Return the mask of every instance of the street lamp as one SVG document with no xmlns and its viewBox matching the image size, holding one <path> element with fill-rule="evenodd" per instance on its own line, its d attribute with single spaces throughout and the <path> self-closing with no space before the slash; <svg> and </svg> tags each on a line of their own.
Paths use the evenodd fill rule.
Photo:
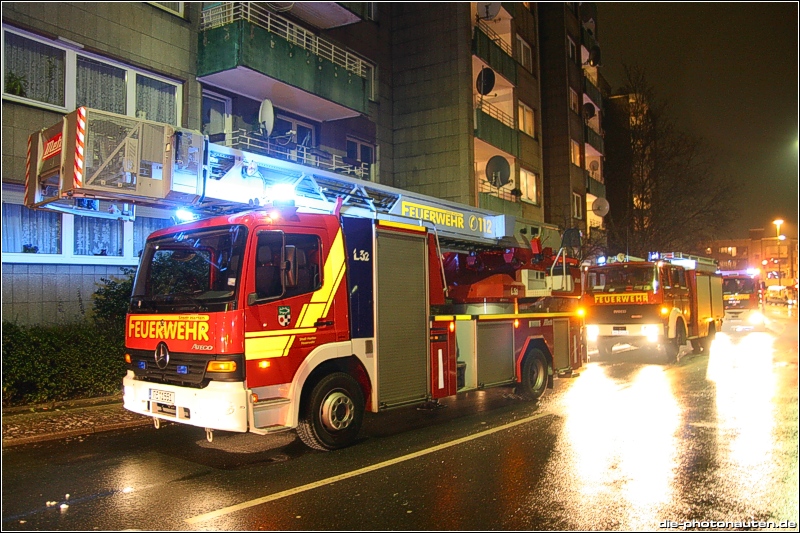
<svg viewBox="0 0 800 533">
<path fill-rule="evenodd" d="M 777 228 L 776 229 L 776 237 L 780 238 L 780 229 L 781 225 L 785 222 L 781 219 L 777 219 L 773 221 L 773 224 L 775 224 Z"/>
</svg>

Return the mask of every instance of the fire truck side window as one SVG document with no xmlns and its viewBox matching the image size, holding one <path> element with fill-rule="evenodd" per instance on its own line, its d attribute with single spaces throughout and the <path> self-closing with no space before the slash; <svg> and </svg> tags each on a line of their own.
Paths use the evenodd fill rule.
<svg viewBox="0 0 800 533">
<path fill-rule="evenodd" d="M 258 299 L 272 299 L 280 297 L 288 298 L 315 291 L 321 287 L 320 250 L 321 246 L 319 237 L 315 235 L 284 234 L 281 232 L 269 231 L 259 233 L 256 254 L 255 277 L 255 286 Z"/>
<path fill-rule="evenodd" d="M 671 274 L 672 286 L 676 288 L 686 288 L 685 273 L 683 269 L 678 267 L 671 267 Z"/>
<path fill-rule="evenodd" d="M 283 243 L 283 232 L 261 232 L 258 237 L 258 243 L 256 253 L 255 278 L 255 286 L 258 299 L 273 298 L 281 296 L 283 292 L 283 285 L 281 281 L 281 267 Z"/>
<path fill-rule="evenodd" d="M 320 240 L 318 236 L 314 235 L 286 235 L 286 246 L 295 246 L 295 255 L 296 267 L 291 267 L 294 272 L 296 269 L 297 276 L 294 285 L 287 285 L 285 296 L 290 297 L 315 291 L 321 287 L 320 266 Z"/>
</svg>

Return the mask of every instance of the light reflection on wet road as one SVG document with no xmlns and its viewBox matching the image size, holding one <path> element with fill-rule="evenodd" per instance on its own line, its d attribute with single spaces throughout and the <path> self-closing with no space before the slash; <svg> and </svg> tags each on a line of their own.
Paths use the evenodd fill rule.
<svg viewBox="0 0 800 533">
<path fill-rule="evenodd" d="M 224 433 L 208 444 L 197 429 L 177 426 L 94 437 L 86 440 L 25 447 L 4 452 L 3 529 L 148 529 L 463 530 L 652 530 L 663 520 L 798 520 L 798 454 L 797 319 L 778 335 L 774 333 L 718 334 L 708 355 L 685 355 L 677 365 L 656 364 L 645 351 L 629 350 L 587 364 L 575 379 L 560 380 L 538 407 L 499 390 L 470 393 L 435 411 L 401 410 L 369 418 L 361 444 L 332 454 L 308 452 L 291 433 L 265 437 Z M 66 512 L 39 509 L 45 500 L 72 491 L 72 503 Z M 226 509 L 212 518 L 191 522 L 193 518 Z"/>
</svg>

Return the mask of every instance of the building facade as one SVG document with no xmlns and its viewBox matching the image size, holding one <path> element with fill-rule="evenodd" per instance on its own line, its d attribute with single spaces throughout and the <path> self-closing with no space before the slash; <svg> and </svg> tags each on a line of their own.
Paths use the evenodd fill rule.
<svg viewBox="0 0 800 533">
<path fill-rule="evenodd" d="M 565 228 L 601 225 L 589 215 L 594 198 L 603 197 L 601 103 L 597 85 L 596 21 L 591 4 L 568 4 L 554 17 L 555 5 L 530 3 L 187 3 L 179 2 L 51 3 L 3 2 L 3 318 L 21 323 L 45 323 L 77 320 L 89 310 L 97 282 L 135 267 L 147 234 L 175 222 L 168 210 L 138 208 L 133 221 L 23 207 L 28 136 L 82 106 L 202 131 L 212 142 L 334 172 L 512 215 L 519 231 L 533 237 L 545 222 Z M 259 121 L 266 100 L 274 111 L 274 124 L 268 133 Z M 101 201 L 99 213 L 112 207 Z"/>
</svg>

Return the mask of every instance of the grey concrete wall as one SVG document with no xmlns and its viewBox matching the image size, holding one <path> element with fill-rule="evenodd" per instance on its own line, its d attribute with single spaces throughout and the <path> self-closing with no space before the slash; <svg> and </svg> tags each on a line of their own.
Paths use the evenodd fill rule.
<svg viewBox="0 0 800 533">
<path fill-rule="evenodd" d="M 392 18 L 393 79 L 394 169 L 394 186 L 462 203 L 474 205 L 476 201 L 474 172 L 471 61 L 471 27 L 469 3 L 396 3 Z"/>
<path fill-rule="evenodd" d="M 91 315 L 93 294 L 100 285 L 102 278 L 123 277 L 120 267 L 102 266 L 36 265 L 2 263 L 2 318 L 22 325 L 37 324 L 58 324 L 78 322 Z"/>
</svg>

